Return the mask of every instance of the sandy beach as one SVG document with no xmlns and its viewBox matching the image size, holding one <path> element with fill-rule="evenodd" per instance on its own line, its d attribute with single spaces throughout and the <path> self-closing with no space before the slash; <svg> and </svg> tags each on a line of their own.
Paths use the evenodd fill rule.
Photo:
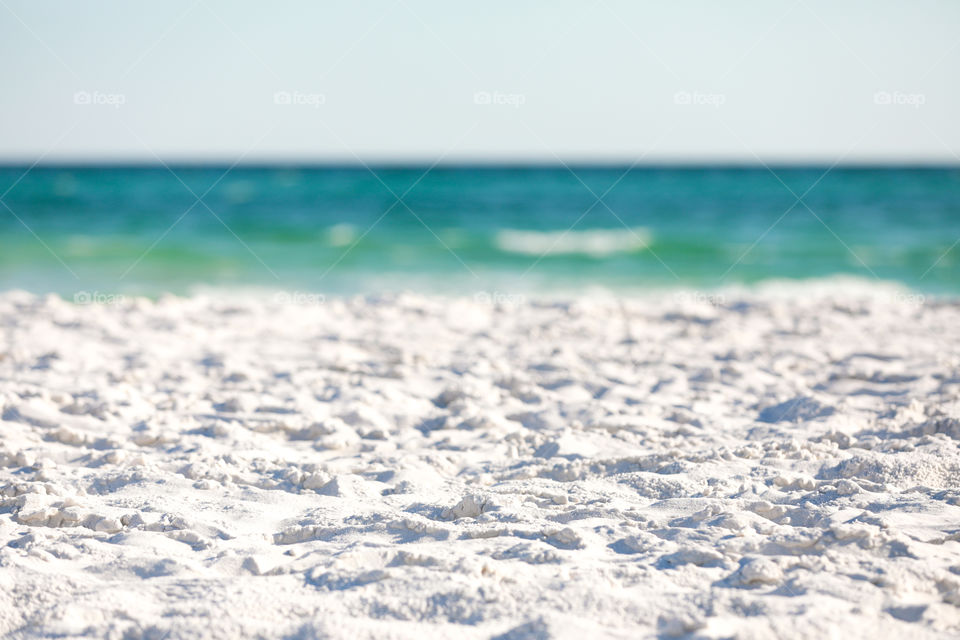
<svg viewBox="0 0 960 640">
<path fill-rule="evenodd" d="M 670 294 L 622 299 L 595 296 L 548 303 L 491 293 L 457 300 L 417 295 L 346 299 L 314 297 L 113 299 L 85 305 L 19 292 L 0 293 L 0 633 L 6 637 L 211 638 L 277 637 L 626 638 L 665 636 L 764 638 L 956 637 L 960 623 L 960 305 L 878 285 L 794 285 L 732 295 Z"/>
<path fill-rule="evenodd" d="M 0 1 L 0 291 L 0 640 L 960 640 L 960 2 L 550 2 L 466 4 L 423 0 L 268 3 L 186 0 L 155 3 Z"/>
</svg>

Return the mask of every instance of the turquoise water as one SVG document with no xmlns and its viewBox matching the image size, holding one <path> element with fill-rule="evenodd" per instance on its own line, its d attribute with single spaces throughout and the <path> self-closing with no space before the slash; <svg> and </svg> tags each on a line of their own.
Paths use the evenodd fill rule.
<svg viewBox="0 0 960 640">
<path fill-rule="evenodd" d="M 20 288 L 40 292 L 186 293 L 199 287 L 268 287 L 340 294 L 408 290 L 469 294 L 481 290 L 524 291 L 690 287 L 707 289 L 774 278 L 816 278 L 844 274 L 895 281 L 930 292 L 960 292 L 960 245 L 949 249 L 960 236 L 960 169 L 775 168 L 776 176 L 762 168 L 562 168 L 442 168 L 413 167 L 331 168 L 173 167 L 173 173 L 162 167 L 0 168 L 0 199 L 10 210 L 0 204 L 0 289 Z"/>
</svg>

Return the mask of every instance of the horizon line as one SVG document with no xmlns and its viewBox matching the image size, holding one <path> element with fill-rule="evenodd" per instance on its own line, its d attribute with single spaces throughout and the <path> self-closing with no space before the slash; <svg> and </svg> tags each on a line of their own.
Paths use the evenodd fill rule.
<svg viewBox="0 0 960 640">
<path fill-rule="evenodd" d="M 561 169 L 574 167 L 584 169 L 764 169 L 770 168 L 795 169 L 832 167 L 838 169 L 960 169 L 960 160 L 924 158 L 892 159 L 851 159 L 839 162 L 834 158 L 778 158 L 767 161 L 747 158 L 648 158 L 639 160 L 622 157 L 594 158 L 455 158 L 438 161 L 428 157 L 378 157 L 367 160 L 354 158 L 286 158 L 278 157 L 245 159 L 238 162 L 236 158 L 220 157 L 202 158 L 183 156 L 167 160 L 135 157 L 34 159 L 11 157 L 0 157 L 0 169 L 84 169 L 129 168 L 140 169 L 172 167 L 189 168 L 219 168 L 226 167 L 254 169 L 341 169 L 392 168 L 474 169 Z"/>
</svg>

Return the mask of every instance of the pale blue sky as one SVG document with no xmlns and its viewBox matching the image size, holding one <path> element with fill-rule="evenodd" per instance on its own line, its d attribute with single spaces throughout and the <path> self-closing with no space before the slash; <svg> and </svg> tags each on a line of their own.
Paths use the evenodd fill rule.
<svg viewBox="0 0 960 640">
<path fill-rule="evenodd" d="M 960 3 L 792 0 L 763 2 L 448 2 L 428 0 L 392 0 L 369 2 L 260 2 L 207 0 L 155 3 L 0 0 L 0 159 L 32 162 L 46 152 L 45 160 L 213 160 L 356 161 L 410 160 L 615 161 L 698 161 L 832 162 L 893 161 L 959 162 L 960 145 Z"/>
</svg>

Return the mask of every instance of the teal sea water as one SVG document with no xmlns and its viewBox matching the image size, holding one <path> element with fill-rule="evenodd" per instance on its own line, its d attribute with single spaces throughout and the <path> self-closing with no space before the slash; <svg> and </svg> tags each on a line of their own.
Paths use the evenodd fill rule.
<svg viewBox="0 0 960 640">
<path fill-rule="evenodd" d="M 773 278 L 806 279 L 846 274 L 868 279 L 893 280 L 926 292 L 960 293 L 960 213 L 960 168 L 773 168 L 717 168 L 481 167 L 374 167 L 373 172 L 361 167 L 173 167 L 0 167 L 0 289 L 18 288 L 39 292 L 187 293 L 200 287 L 267 288 L 342 294 L 408 290 L 470 295 L 478 291 L 576 291 L 594 288 L 637 290 L 670 287 L 709 289 Z"/>
</svg>

